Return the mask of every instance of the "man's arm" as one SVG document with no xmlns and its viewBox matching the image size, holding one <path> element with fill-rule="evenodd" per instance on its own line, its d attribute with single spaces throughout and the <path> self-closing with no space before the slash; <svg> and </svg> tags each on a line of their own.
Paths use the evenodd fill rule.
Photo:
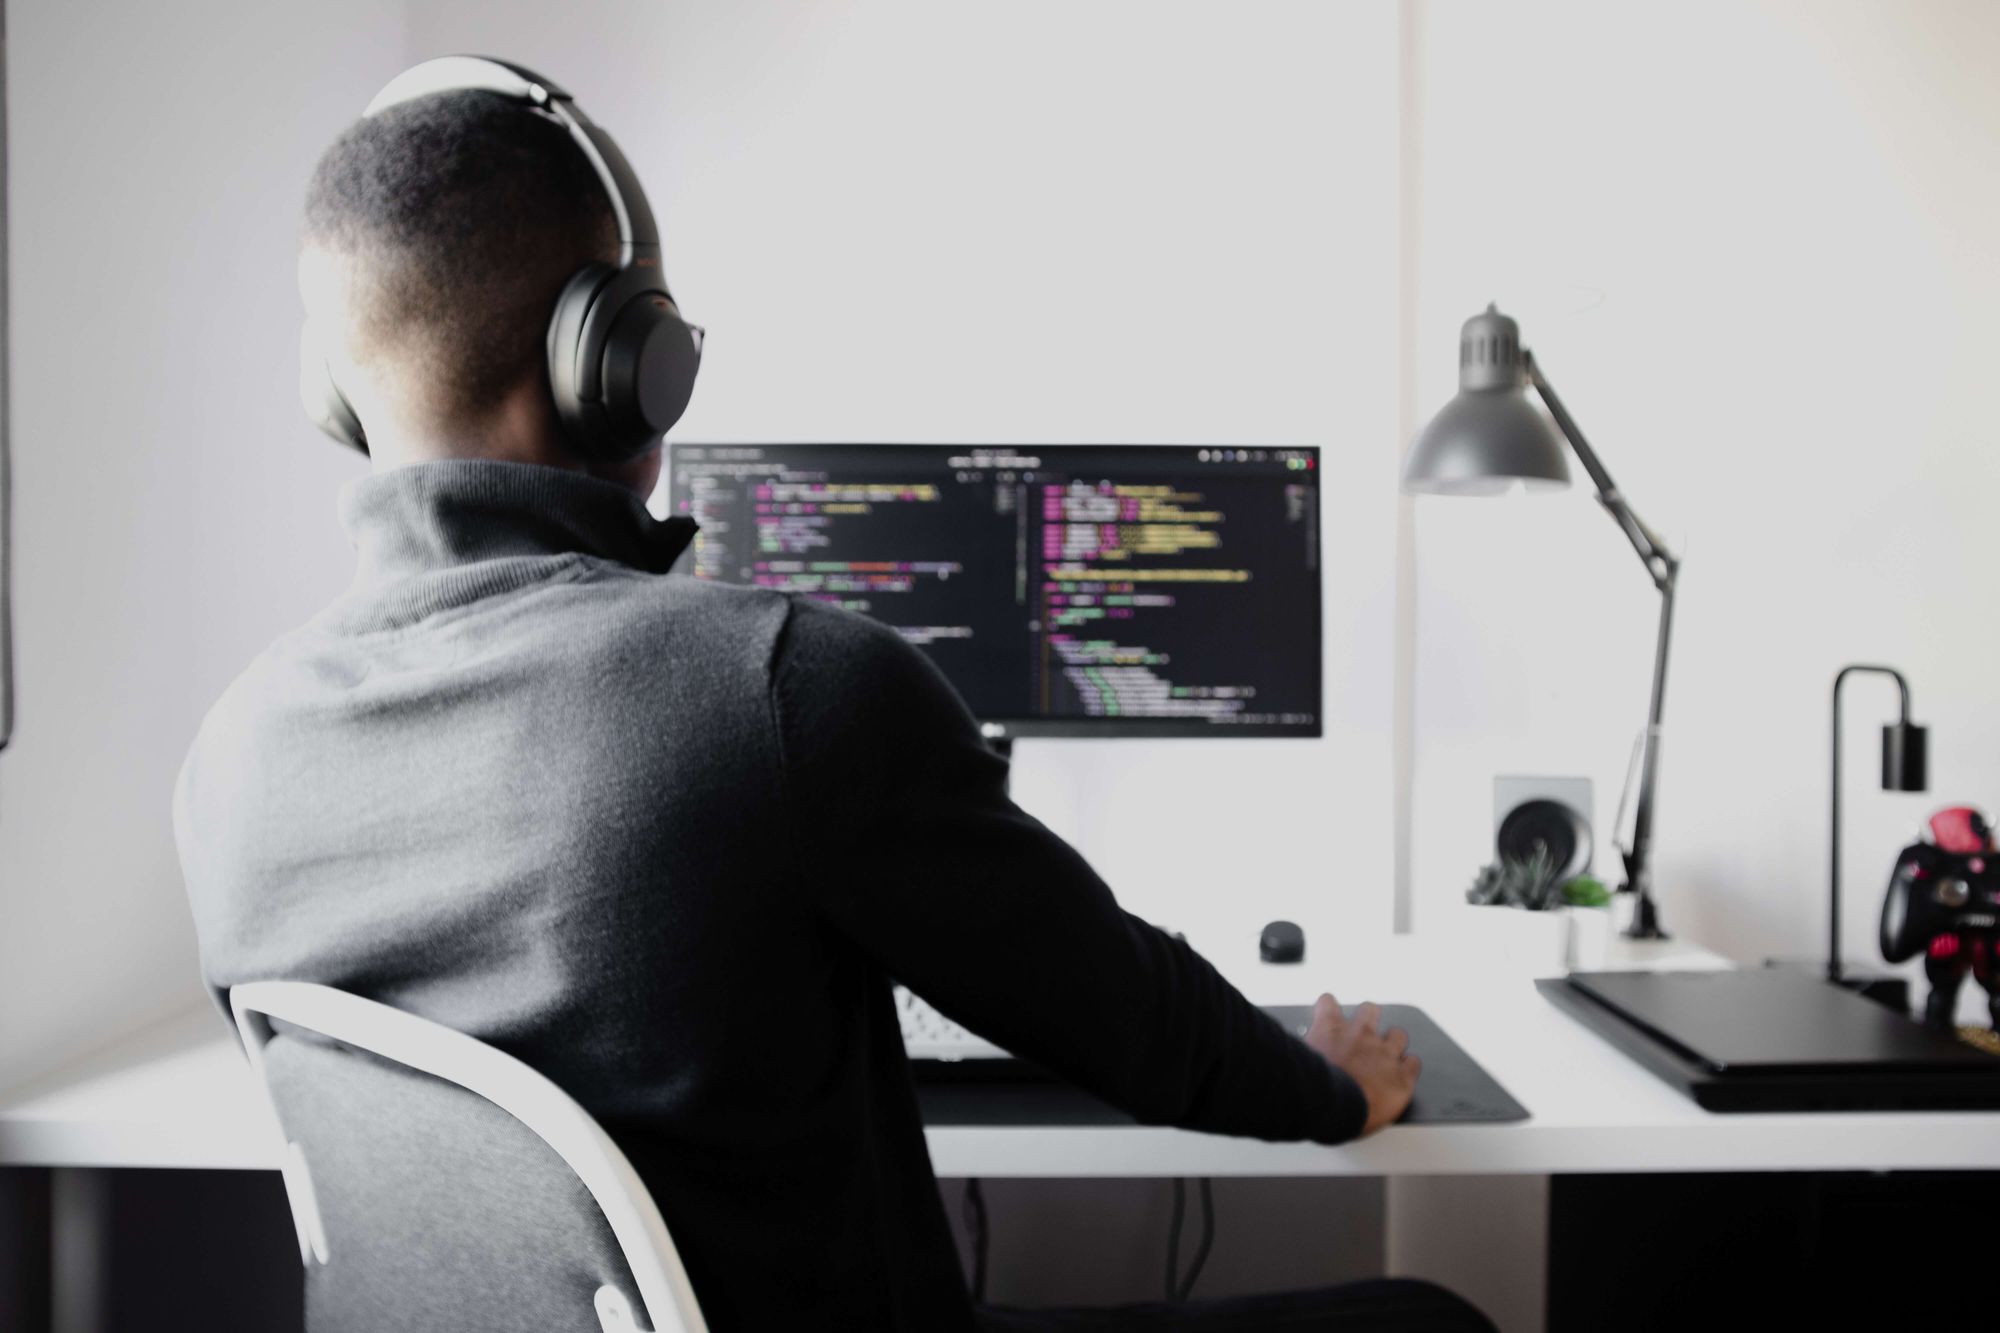
<svg viewBox="0 0 2000 1333">
<path fill-rule="evenodd" d="M 1372 1126 L 1368 1098 L 1353 1079 L 1249 1003 L 1188 945 L 1121 911 L 1106 886 L 1074 850 L 1007 799 L 1004 762 L 985 744 L 967 710 L 932 664 L 885 626 L 798 601 L 773 665 L 773 704 L 785 759 L 786 801 L 801 870 L 826 916 L 888 972 L 954 1020 L 1149 1122 L 1266 1138 L 1344 1141 Z"/>
</svg>

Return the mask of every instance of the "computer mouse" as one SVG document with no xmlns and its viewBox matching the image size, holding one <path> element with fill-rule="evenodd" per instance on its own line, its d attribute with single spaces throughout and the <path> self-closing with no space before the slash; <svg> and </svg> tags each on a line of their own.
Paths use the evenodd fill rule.
<svg viewBox="0 0 2000 1333">
<path fill-rule="evenodd" d="M 1296 923 L 1278 919 L 1266 925 L 1261 934 L 1259 946 L 1260 960 L 1269 963 L 1296 963 L 1303 959 L 1305 948 L 1304 932 Z"/>
</svg>

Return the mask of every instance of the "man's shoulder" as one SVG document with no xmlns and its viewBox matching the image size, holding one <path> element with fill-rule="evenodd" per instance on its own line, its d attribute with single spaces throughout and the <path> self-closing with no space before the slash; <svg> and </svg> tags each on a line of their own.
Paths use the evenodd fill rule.
<svg viewBox="0 0 2000 1333">
<path fill-rule="evenodd" d="M 930 658 L 894 628 L 868 616 L 833 605 L 794 595 L 772 668 L 775 686 L 781 694 L 800 702 L 812 697 L 827 707 L 861 713 L 884 709 L 929 713 L 941 706 L 955 713 L 964 710 L 954 690 Z"/>
<path fill-rule="evenodd" d="M 354 632 L 325 614 L 278 636 L 249 661 L 213 702 L 192 743 L 191 754 L 232 755 L 268 744 L 292 713 L 318 714 L 331 701 L 388 686 L 399 671 L 437 669 L 455 658 L 521 656 L 555 666 L 582 658 L 624 658 L 653 654 L 687 674 L 705 665 L 727 675 L 749 666 L 768 671 L 795 608 L 794 599 L 780 593 L 679 576 L 646 575 L 608 564 L 573 581 L 551 582 L 538 588 L 570 601 L 565 605 L 521 603 L 473 631 L 446 623 L 451 617 L 373 632 Z"/>
<path fill-rule="evenodd" d="M 809 661 L 814 667 L 847 665 L 876 668 L 921 656 L 897 631 L 875 619 L 839 606 L 797 594 L 787 595 L 788 613 L 784 633 L 784 653 L 789 662 Z"/>
<path fill-rule="evenodd" d="M 678 574 L 655 576 L 608 564 L 599 569 L 597 577 L 617 590 L 617 595 L 631 604 L 619 613 L 635 628 L 681 627 L 698 634 L 758 637 L 768 640 L 783 632 L 791 610 L 791 598 L 774 590 L 730 584 Z"/>
<path fill-rule="evenodd" d="M 927 745 L 946 735 L 973 734 L 974 721 L 952 686 L 929 657 L 894 628 L 853 611 L 795 596 L 773 670 L 775 692 L 798 738 L 817 739 L 834 749 L 849 740 L 872 752 L 893 738 Z"/>
<path fill-rule="evenodd" d="M 197 807 L 229 809 L 264 784 L 262 754 L 268 730 L 264 723 L 275 711 L 273 702 L 283 696 L 279 682 L 288 671 L 289 644 L 301 631 L 291 631 L 252 658 L 211 704 L 197 729 L 177 775 L 173 797 L 177 834 L 183 841 L 183 856 L 189 855 L 188 839 Z"/>
</svg>

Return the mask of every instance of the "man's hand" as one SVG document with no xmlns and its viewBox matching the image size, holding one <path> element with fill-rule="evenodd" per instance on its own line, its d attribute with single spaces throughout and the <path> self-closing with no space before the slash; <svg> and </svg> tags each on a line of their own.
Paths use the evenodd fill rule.
<svg viewBox="0 0 2000 1333">
<path fill-rule="evenodd" d="M 1380 1011 L 1373 1003 L 1361 1005 L 1352 1019 L 1347 1018 L 1333 996 L 1325 993 L 1318 998 L 1304 1042 L 1354 1079 L 1365 1095 L 1369 1114 L 1361 1134 L 1369 1135 L 1395 1121 L 1409 1104 L 1422 1067 L 1420 1059 L 1407 1051 L 1409 1037 L 1400 1029 L 1378 1030 Z"/>
</svg>

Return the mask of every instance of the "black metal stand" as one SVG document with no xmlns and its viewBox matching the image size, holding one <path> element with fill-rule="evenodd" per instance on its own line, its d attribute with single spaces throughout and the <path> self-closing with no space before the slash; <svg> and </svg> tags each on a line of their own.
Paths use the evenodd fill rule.
<svg viewBox="0 0 2000 1333">
<path fill-rule="evenodd" d="M 1636 939 L 1668 939 L 1660 925 L 1657 907 L 1651 892 L 1650 854 L 1667 663 L 1679 563 L 1662 540 L 1634 513 L 1541 372 L 1532 352 L 1523 351 L 1523 364 L 1531 382 L 1596 487 L 1598 500 L 1612 517 L 1640 557 L 1662 598 L 1647 725 L 1631 847 L 1622 850 L 1626 878 L 1619 891 L 1635 894 L 1633 918 L 1624 935 Z"/>
<path fill-rule="evenodd" d="M 1924 784 L 1919 775 L 1913 785 L 1911 779 L 1927 763 L 1920 728 L 1914 728 L 1910 720 L 1911 700 L 1909 686 L 1901 673 L 1892 667 L 1854 663 L 1837 672 L 1832 691 L 1832 738 L 1829 887 L 1830 896 L 1828 950 L 1826 974 L 1830 981 L 1843 981 L 1841 948 L 1842 760 L 1842 690 L 1848 677 L 1856 673 L 1886 675 L 1894 680 L 1899 691 L 1900 719 L 1894 733 L 1899 739 L 1893 747 L 1885 733 L 1883 784 L 1885 790 L 1921 790 Z"/>
</svg>

